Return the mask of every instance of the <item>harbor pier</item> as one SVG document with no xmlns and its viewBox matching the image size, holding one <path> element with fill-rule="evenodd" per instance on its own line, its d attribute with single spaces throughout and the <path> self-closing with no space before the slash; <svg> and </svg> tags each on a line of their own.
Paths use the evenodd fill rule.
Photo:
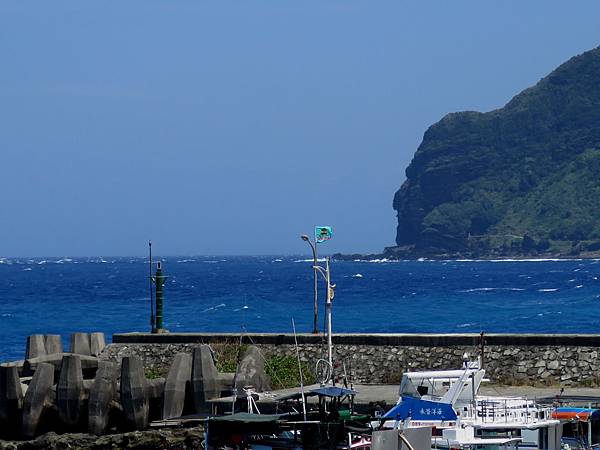
<svg viewBox="0 0 600 450">
<path fill-rule="evenodd" d="M 28 337 L 24 352 L 25 360 L 3 363 L 0 367 L 0 419 L 6 431 L 4 438 L 31 439 L 49 431 L 86 433 L 90 435 L 101 435 L 148 429 L 152 422 L 175 419 L 187 414 L 211 414 L 222 404 L 232 405 L 226 397 L 235 391 L 244 398 L 239 386 L 254 386 L 259 391 L 272 391 L 271 380 L 267 373 L 267 361 L 292 361 L 295 367 L 297 355 L 301 364 L 315 372 L 318 361 L 328 358 L 326 338 L 316 334 L 246 333 L 116 333 L 107 346 L 103 333 L 76 333 L 70 337 L 69 353 L 63 352 L 62 337 L 37 335 Z M 467 358 L 482 360 L 491 383 L 481 389 L 484 394 L 521 395 L 550 402 L 560 399 L 571 404 L 600 405 L 599 369 L 600 335 L 510 334 L 333 334 L 334 360 L 334 377 L 340 384 L 345 382 L 358 391 L 354 404 L 364 410 L 376 403 L 391 405 L 398 399 L 398 382 L 405 371 L 456 369 L 462 367 Z M 226 368 L 218 365 L 223 349 L 237 348 L 234 364 Z M 260 408 L 269 409 L 269 396 L 259 399 Z"/>
</svg>

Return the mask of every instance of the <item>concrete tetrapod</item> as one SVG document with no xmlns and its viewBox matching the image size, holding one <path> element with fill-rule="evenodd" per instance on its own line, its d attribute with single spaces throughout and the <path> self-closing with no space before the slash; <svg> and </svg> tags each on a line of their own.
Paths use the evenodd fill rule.
<svg viewBox="0 0 600 450">
<path fill-rule="evenodd" d="M 148 399 L 157 399 L 162 400 L 164 392 L 165 384 L 165 378 L 155 378 L 157 379 L 146 380 L 146 394 Z"/>
<path fill-rule="evenodd" d="M 70 341 L 70 352 L 75 354 L 86 355 L 91 356 L 90 341 L 90 337 L 88 333 L 83 333 L 79 332 L 71 334 Z"/>
<path fill-rule="evenodd" d="M 90 352 L 92 356 L 98 356 L 102 352 L 106 345 L 105 342 L 105 337 L 104 333 L 98 332 L 91 333 L 89 338 L 90 340 Z"/>
<path fill-rule="evenodd" d="M 34 373 L 37 367 L 41 363 L 49 363 L 53 365 L 58 372 L 60 370 L 64 356 L 73 355 L 70 353 L 57 353 L 59 354 L 47 355 L 30 359 L 25 361 L 23 367 L 23 374 L 26 375 Z M 93 372 L 98 366 L 98 358 L 90 356 L 78 355 L 80 359 L 82 370 L 89 372 Z"/>
<path fill-rule="evenodd" d="M 121 374 L 120 397 L 121 403 L 127 424 L 131 428 L 139 430 L 145 429 L 148 425 L 149 405 L 146 386 L 146 379 L 144 373 L 143 367 L 139 358 L 132 356 L 122 358 Z"/>
<path fill-rule="evenodd" d="M 117 366 L 112 362 L 100 361 L 98 368 L 97 373 L 89 392 L 88 409 L 88 431 L 92 434 L 100 435 L 104 433 L 108 425 L 111 403 L 116 394 L 117 384 Z"/>
<path fill-rule="evenodd" d="M 48 394 L 54 383 L 54 366 L 47 363 L 42 363 L 38 365 L 25 395 L 23 403 L 22 430 L 23 437 L 30 439 L 34 437 L 38 428 L 40 420 L 48 398 Z"/>
<path fill-rule="evenodd" d="M 258 392 L 266 391 L 271 389 L 271 378 L 265 373 L 264 358 L 259 349 L 255 346 L 250 346 L 246 351 L 237 369 L 233 383 L 238 395 L 243 393 L 243 388 L 246 386 L 251 386 Z"/>
<path fill-rule="evenodd" d="M 192 356 L 187 353 L 177 353 L 167 375 L 164 391 L 162 409 L 162 419 L 168 419 L 181 417 L 184 409 L 186 389 L 190 382 L 192 371 Z"/>
<path fill-rule="evenodd" d="M 18 428 L 19 422 L 20 412 L 23 402 L 23 390 L 21 386 L 18 370 L 16 365 L 0 365 L 0 421 L 7 425 L 7 429 L 11 429 Z"/>
<path fill-rule="evenodd" d="M 44 335 L 44 339 L 46 354 L 49 355 L 63 353 L 64 351 L 62 344 L 62 340 L 60 335 Z"/>
<path fill-rule="evenodd" d="M 31 335 L 27 337 L 26 351 L 25 358 L 26 359 L 34 358 L 38 357 L 47 355 L 46 351 L 44 336 L 42 335 Z"/>
<path fill-rule="evenodd" d="M 68 355 L 63 357 L 59 378 L 56 391 L 56 403 L 60 420 L 68 427 L 73 427 L 79 424 L 84 396 L 83 377 L 81 365 L 81 360 L 79 355 Z"/>
<path fill-rule="evenodd" d="M 191 383 L 194 402 L 194 407 L 197 413 L 206 412 L 210 412 L 210 406 L 207 400 L 219 397 L 221 388 L 218 379 L 218 372 L 214 362 L 212 351 L 208 345 L 203 344 L 193 349 L 192 374 Z"/>
</svg>

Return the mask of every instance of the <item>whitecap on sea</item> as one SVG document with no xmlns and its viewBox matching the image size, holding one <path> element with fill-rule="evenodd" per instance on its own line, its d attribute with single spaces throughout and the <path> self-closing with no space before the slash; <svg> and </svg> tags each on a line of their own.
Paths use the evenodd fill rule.
<svg viewBox="0 0 600 450">
<path fill-rule="evenodd" d="M 479 292 L 502 291 L 522 291 L 526 290 L 524 288 L 504 287 L 482 287 L 480 288 L 475 288 L 467 289 L 459 291 L 464 293 Z"/>
<path fill-rule="evenodd" d="M 201 311 L 202 313 L 218 309 L 226 306 L 226 304 L 222 303 L 215 306 L 207 308 Z"/>
<path fill-rule="evenodd" d="M 233 310 L 234 312 L 238 312 L 240 311 L 249 309 L 249 308 L 246 304 L 245 306 Z"/>
<path fill-rule="evenodd" d="M 301 259 L 293 261 L 296 263 L 308 262 L 312 262 L 315 260 L 313 259 Z M 317 261 L 320 262 L 326 262 L 326 258 L 318 258 Z"/>
</svg>

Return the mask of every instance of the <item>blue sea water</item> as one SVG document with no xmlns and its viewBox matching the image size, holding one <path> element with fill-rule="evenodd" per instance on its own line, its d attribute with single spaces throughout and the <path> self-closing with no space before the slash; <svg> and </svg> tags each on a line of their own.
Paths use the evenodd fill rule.
<svg viewBox="0 0 600 450">
<path fill-rule="evenodd" d="M 600 261 L 591 260 L 556 261 L 374 261 L 332 261 L 332 282 L 337 285 L 334 303 L 334 332 L 517 332 L 584 333 L 600 332 Z M 62 334 L 66 346 L 69 334 L 78 331 L 103 331 L 109 339 L 113 332 L 149 331 L 148 265 L 144 258 L 0 258 L 0 361 L 23 359 L 27 334 Z M 184 257 L 163 259 L 163 268 L 170 277 L 166 283 L 165 326 L 173 332 L 194 331 L 239 331 L 290 332 L 293 317 L 299 332 L 312 331 L 312 263 L 302 257 L 270 256 L 266 257 Z M 320 325 L 323 326 L 324 290 L 320 282 Z"/>
</svg>

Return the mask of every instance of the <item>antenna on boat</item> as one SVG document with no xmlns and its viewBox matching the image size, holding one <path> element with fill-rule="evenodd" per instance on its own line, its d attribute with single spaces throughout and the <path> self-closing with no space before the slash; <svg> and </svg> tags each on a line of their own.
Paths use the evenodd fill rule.
<svg viewBox="0 0 600 450">
<path fill-rule="evenodd" d="M 155 334 L 156 328 L 155 321 L 153 293 L 152 267 L 152 245 L 151 240 L 148 241 L 149 253 L 149 291 L 150 295 L 149 299 L 150 307 L 150 314 L 151 332 Z"/>
<path fill-rule="evenodd" d="M 306 413 L 306 403 L 304 391 L 303 379 L 302 368 L 300 358 L 295 325 L 293 317 L 291 320 L 293 329 L 295 344 L 297 360 L 298 364 L 300 383 L 300 389 L 302 400 L 303 418 L 306 423 L 307 418 Z"/>
</svg>

